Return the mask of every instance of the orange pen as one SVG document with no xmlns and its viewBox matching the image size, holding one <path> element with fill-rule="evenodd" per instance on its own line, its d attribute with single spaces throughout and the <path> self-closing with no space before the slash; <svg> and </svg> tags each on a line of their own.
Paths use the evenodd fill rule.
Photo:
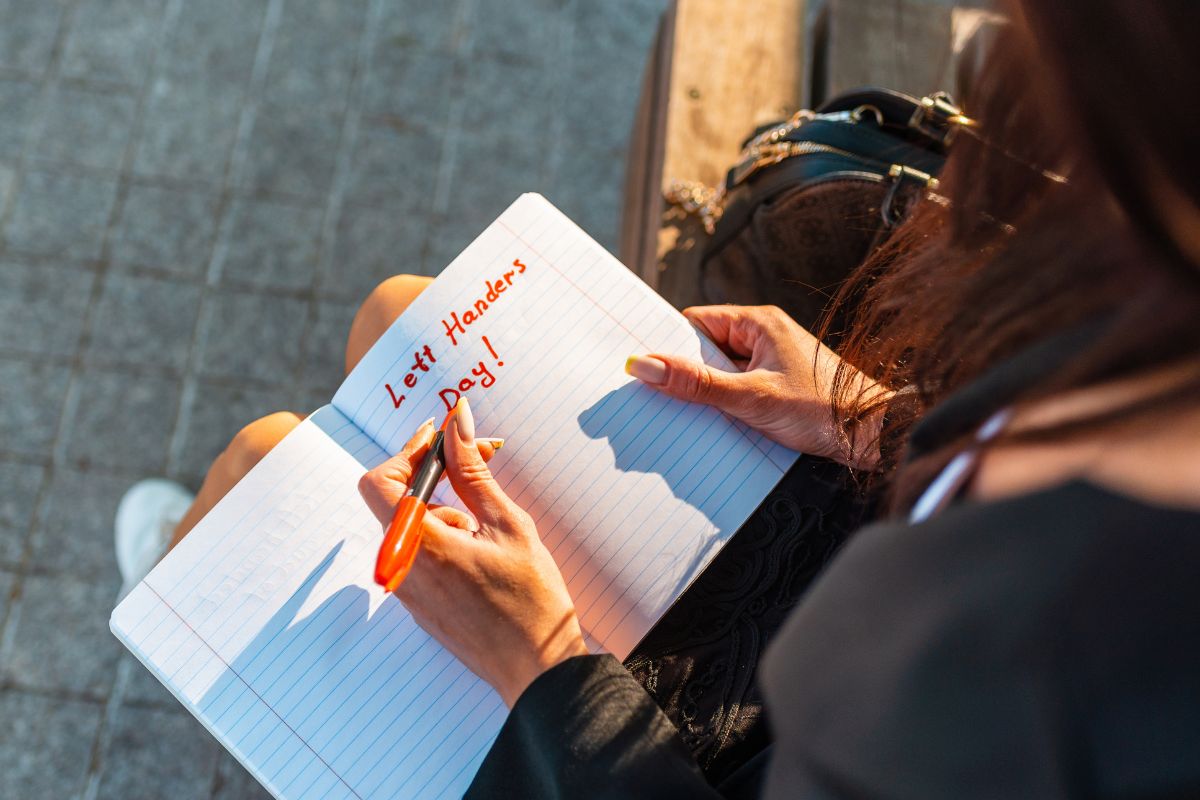
<svg viewBox="0 0 1200 800">
<path fill-rule="evenodd" d="M 444 432 L 452 414 L 448 414 L 436 434 L 425 458 L 412 480 L 408 491 L 397 505 L 378 554 L 375 569 L 375 581 L 389 592 L 394 592 L 409 572 L 419 549 L 422 536 L 422 522 L 427 509 L 427 504 L 445 469 L 444 442 Z"/>
</svg>

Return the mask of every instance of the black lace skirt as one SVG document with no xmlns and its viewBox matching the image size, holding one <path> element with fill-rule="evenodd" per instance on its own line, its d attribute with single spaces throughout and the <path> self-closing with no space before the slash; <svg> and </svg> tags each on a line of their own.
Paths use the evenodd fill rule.
<svg viewBox="0 0 1200 800">
<path fill-rule="evenodd" d="M 763 703 L 755 682 L 757 666 L 764 650 L 798 599 L 848 536 L 869 514 L 868 506 L 845 468 L 827 460 L 803 456 L 699 577 L 624 662 L 676 726 L 710 782 L 716 784 L 769 743 L 769 736 L 763 715 Z"/>
</svg>

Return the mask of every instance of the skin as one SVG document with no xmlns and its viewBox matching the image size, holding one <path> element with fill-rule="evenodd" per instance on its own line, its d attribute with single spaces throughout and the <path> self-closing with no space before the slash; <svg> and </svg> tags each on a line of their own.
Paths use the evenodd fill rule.
<svg viewBox="0 0 1200 800">
<path fill-rule="evenodd" d="M 485 464 L 494 451 L 476 440 L 469 405 L 455 414 L 446 434 L 447 476 L 471 514 L 443 507 L 426 514 L 423 545 L 410 574 L 396 593 L 418 622 L 512 705 L 539 674 L 569 658 L 586 653 L 572 599 L 530 516 L 506 495 Z M 648 354 L 660 363 L 653 386 L 675 398 L 710 404 L 796 450 L 840 459 L 846 451 L 829 424 L 827 392 L 839 358 L 774 307 L 717 306 L 687 309 L 684 313 L 734 360 L 739 372 L 725 372 L 669 355 Z M 1145 420 L 1107 428 L 1067 442 L 1008 446 L 987 451 L 968 493 L 979 500 L 995 500 L 1082 478 L 1151 503 L 1200 510 L 1200 403 L 1174 412 L 1169 427 Z M 1077 417 L 1185 380 L 1200 370 L 1200 364 L 1191 363 L 1057 397 L 1017 412 L 1011 424 L 1017 429 Z M 196 520 L 301 419 L 283 411 L 247 425 L 215 463 L 185 523 Z M 399 275 L 374 290 L 355 319 L 347 346 L 347 372 L 429 280 Z M 400 453 L 363 477 L 359 492 L 384 526 L 433 436 L 432 425 L 421 427 Z M 878 454 L 856 445 L 858 468 L 871 468 Z M 861 420 L 858 429 L 868 442 L 878 427 L 878 418 Z M 862 391 L 884 393 L 859 374 Z"/>
<path fill-rule="evenodd" d="M 732 359 L 741 372 L 728 372 L 672 355 L 658 354 L 648 356 L 666 365 L 665 382 L 650 384 L 672 397 L 713 406 L 794 450 L 833 459 L 858 469 L 872 469 L 878 459 L 878 449 L 867 445 L 878 437 L 882 410 L 852 428 L 856 441 L 848 449 L 835 429 L 828 408 L 834 374 L 842 359 L 778 307 L 719 305 L 687 308 L 681 313 Z M 864 393 L 868 401 L 884 400 L 892 394 L 850 366 L 851 391 Z M 856 455 L 848 461 L 847 451 Z"/>
<path fill-rule="evenodd" d="M 571 656 L 587 654 L 575 609 L 558 567 L 540 539 L 531 516 L 512 501 L 498 485 L 476 447 L 469 403 L 463 401 L 456 410 L 444 443 L 449 481 L 471 514 L 445 507 L 434 507 L 424 520 L 422 546 L 409 574 L 395 593 L 419 624 L 479 676 L 491 684 L 510 707 L 535 677 Z M 422 426 L 396 457 L 364 475 L 358 486 L 363 497 L 384 527 L 390 522 L 392 511 L 434 436 L 433 425 Z"/>
<path fill-rule="evenodd" d="M 422 551 L 414 566 L 422 587 L 435 587 L 430 600 L 412 584 L 401 596 L 422 625 L 496 689 L 510 706 L 541 672 L 583 651 L 570 597 L 561 576 L 538 539 L 528 515 L 512 503 L 477 460 L 449 463 L 448 472 L 456 486 L 476 481 L 488 488 L 472 502 L 488 504 L 485 544 L 468 541 L 453 522 L 430 523 L 437 537 L 434 549 Z M 796 449 L 837 457 L 842 452 L 827 423 L 827 391 L 838 358 L 777 309 L 722 306 L 689 309 L 683 312 L 739 363 L 740 373 L 724 372 L 669 355 L 652 355 L 666 366 L 651 385 L 675 397 L 710 404 Z M 1057 445 L 1015 445 L 987 453 L 968 493 L 981 500 L 992 500 L 1061 483 L 1071 478 L 1084 478 L 1152 502 L 1200 509 L 1200 405 L 1183 411 L 1168 431 L 1142 422 Z M 1058 398 L 1017 414 L 1013 424 L 1019 427 L 1083 414 L 1100 406 L 1135 397 L 1200 368 L 1194 364 L 1172 376 L 1147 376 Z M 370 495 L 386 489 L 370 474 L 361 488 L 371 504 Z M 869 466 L 876 454 L 854 466 Z M 873 391 L 862 377 L 864 391 Z"/>
<path fill-rule="evenodd" d="M 175 546 L 248 471 L 303 420 L 304 415 L 289 411 L 279 411 L 259 418 L 244 426 L 212 464 L 193 503 L 174 531 L 171 547 Z M 371 292 L 356 313 L 351 325 L 345 349 L 344 370 L 347 375 L 382 334 L 433 279 L 425 276 L 397 275 L 382 282 Z"/>
<path fill-rule="evenodd" d="M 473 447 L 469 404 L 456 411 L 446 442 L 447 476 L 478 523 L 446 508 L 426 517 L 422 547 L 406 580 L 396 593 L 421 625 L 479 676 L 488 681 L 510 707 L 539 674 L 572 656 L 586 654 L 574 605 L 557 565 L 543 545 L 531 517 L 505 494 Z M 834 455 L 841 451 L 828 422 L 827 397 L 837 357 L 777 308 L 720 306 L 688 309 L 683 313 L 739 364 L 741 372 L 725 372 L 669 355 L 652 356 L 666 366 L 664 380 L 655 387 L 674 397 L 712 405 L 763 431 L 774 440 L 808 452 Z M 397 456 L 364 476 L 359 485 L 361 495 L 385 527 L 433 431 L 422 427 Z"/>
</svg>

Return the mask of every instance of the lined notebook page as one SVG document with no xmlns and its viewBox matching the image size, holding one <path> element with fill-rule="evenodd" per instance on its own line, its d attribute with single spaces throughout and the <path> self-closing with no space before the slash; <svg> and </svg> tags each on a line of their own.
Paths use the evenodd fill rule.
<svg viewBox="0 0 1200 800">
<path fill-rule="evenodd" d="M 751 513 L 794 461 L 797 455 L 708 407 L 672 400 L 624 375 L 623 366 L 629 354 L 654 352 L 682 354 L 730 370 L 733 365 L 672 308 L 541 196 L 525 194 L 461 254 L 382 337 L 337 392 L 332 403 L 386 451 L 396 453 L 424 418 L 444 415 L 460 392 L 470 399 L 479 434 L 508 439 L 491 464 L 499 482 L 534 518 L 565 577 L 588 635 L 623 659 Z M 436 499 L 460 505 L 444 486 Z"/>
<path fill-rule="evenodd" d="M 400 603 L 371 582 L 381 527 L 361 501 L 355 485 L 364 470 L 384 460 L 385 453 L 336 410 L 327 406 L 302 423 L 265 457 L 133 591 L 112 614 L 111 629 L 277 798 L 405 798 L 462 796 L 504 720 L 506 710 L 495 692 L 416 626 Z"/>
</svg>

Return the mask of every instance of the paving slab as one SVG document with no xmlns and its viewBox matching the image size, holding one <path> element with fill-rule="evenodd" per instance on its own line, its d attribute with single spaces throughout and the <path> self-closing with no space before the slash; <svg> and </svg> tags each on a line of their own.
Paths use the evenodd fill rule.
<svg viewBox="0 0 1200 800">
<path fill-rule="evenodd" d="M 144 267 L 175 275 L 199 278 L 205 274 L 212 254 L 216 228 L 216 215 L 219 202 L 216 192 L 202 184 L 194 188 L 166 187 L 134 183 L 129 187 L 113 234 L 111 248 L 111 263 L 119 267 Z"/>
<path fill-rule="evenodd" d="M 0 213 L 9 208 L 11 204 L 16 177 L 16 166 L 11 162 L 4 162 L 0 161 Z"/>
<path fill-rule="evenodd" d="M 0 727 L 0 798 L 72 798 L 83 790 L 89 765 L 92 744 L 103 715 L 102 705 L 27 693 L 6 687 L 0 691 L 0 719 L 6 721 Z"/>
<path fill-rule="evenodd" d="M 344 377 L 346 344 L 352 321 L 358 309 L 358 304 L 353 302 L 321 301 L 315 305 L 315 316 L 306 338 L 302 378 L 305 385 L 316 388 L 336 389 Z"/>
<path fill-rule="evenodd" d="M 88 358 L 90 363 L 103 363 L 140 368 L 162 368 L 174 371 L 182 370 L 187 360 L 202 293 L 202 286 L 181 279 L 130 275 L 111 272 L 105 275 L 90 326 Z"/>
<path fill-rule="evenodd" d="M 267 289 L 301 290 L 310 289 L 317 271 L 319 251 L 319 237 L 324 209 L 318 206 L 262 200 L 240 199 L 232 206 L 229 238 L 226 245 L 220 274 L 223 283 L 255 286 Z"/>
<path fill-rule="evenodd" d="M 62 164 L 72 164 L 96 170 L 117 170 L 121 165 L 133 126 L 136 100 L 132 93 L 121 91 L 98 91 L 59 85 L 48 97 L 41 127 L 37 134 L 33 154 L 36 159 Z"/>
<path fill-rule="evenodd" d="M 58 167 L 32 169 L 25 172 L 15 191 L 14 209 L 3 230 L 4 244 L 9 252 L 59 258 L 74 261 L 98 258 L 117 188 L 117 178 L 63 171 Z"/>
<path fill-rule="evenodd" d="M 16 573 L 0 568 L 0 631 L 2 631 L 7 615 L 11 601 L 14 585 L 18 579 Z"/>
<path fill-rule="evenodd" d="M 24 359 L 0 357 L 0 409 L 0 452 L 48 459 L 55 440 L 70 373 L 69 367 L 54 363 L 48 363 L 39 359 Z"/>
<path fill-rule="evenodd" d="M 274 385 L 289 382 L 295 378 L 300 362 L 299 344 L 309 305 L 303 300 L 237 289 L 220 289 L 210 295 L 204 327 L 202 356 L 199 365 L 199 373 L 207 378 L 248 379 Z"/>
<path fill-rule="evenodd" d="M 241 428 L 258 418 L 277 411 L 289 410 L 290 392 L 285 386 L 262 387 L 200 380 L 183 415 L 187 423 L 182 435 L 182 446 L 179 456 L 178 471 L 189 478 L 193 489 L 199 488 L 199 480 L 206 474 L 213 461 L 226 447 Z"/>
<path fill-rule="evenodd" d="M 75 354 L 82 331 L 84 317 L 92 297 L 96 276 L 92 270 L 60 267 L 54 265 L 24 263 L 18 260 L 0 259 L 0 349 L 21 354 L 53 356 L 69 356 Z"/>
<path fill-rule="evenodd" d="M 76 408 L 65 432 L 65 460 L 67 464 L 82 468 L 114 468 L 130 473 L 156 474 L 162 471 L 166 462 L 167 447 L 178 408 L 180 386 L 177 377 L 141 374 L 97 366 L 82 370 L 76 380 Z"/>
<path fill-rule="evenodd" d="M 134 173 L 140 176 L 164 177 L 192 181 L 220 182 L 226 174 L 245 97 L 244 81 L 197 85 L 188 78 L 160 74 L 151 81 L 134 162 Z M 207 3 L 188 3 L 187 7 L 203 6 Z"/>
<path fill-rule="evenodd" d="M 394 213 L 389 209 L 358 206 L 348 202 L 338 220 L 330 258 L 321 277 L 320 287 L 324 296 L 359 303 L 383 280 L 395 274 L 420 272 L 423 244 L 428 234 L 428 214 L 422 211 Z"/>
<path fill-rule="evenodd" d="M 163 708 L 178 712 L 181 708 L 179 702 L 161 682 L 129 652 L 123 652 L 117 669 L 125 673 L 125 679 L 121 701 L 125 704 Z"/>
<path fill-rule="evenodd" d="M 290 0 L 284 7 L 274 38 L 269 70 L 266 78 L 265 93 L 274 100 L 287 105 L 325 108 L 334 111 L 343 111 L 349 99 L 349 90 L 358 59 L 360 39 L 365 24 L 368 3 L 364 0 Z"/>
<path fill-rule="evenodd" d="M 118 583 L 118 577 L 113 542 L 113 522 L 119 500 L 133 482 L 129 476 L 100 471 L 60 467 L 55 469 L 47 485 L 39 519 L 30 539 L 31 558 L 30 565 L 35 572 L 74 581 L 81 577 L 108 585 Z"/>
<path fill-rule="evenodd" d="M 227 753 L 222 753 L 219 760 L 213 800 L 270 800 L 271 796 L 234 758 Z"/>
<path fill-rule="evenodd" d="M 244 170 L 240 175 L 239 189 L 249 193 L 264 193 L 302 198 L 322 198 L 332 189 L 338 139 L 341 131 L 341 121 L 337 115 L 311 108 L 287 107 L 268 104 L 257 109 Z"/>
<path fill-rule="evenodd" d="M 268 0 L 205 0 L 201 2 L 182 2 L 178 17 L 160 54 L 157 78 L 168 76 L 178 88 L 176 94 L 185 99 L 205 90 L 222 90 L 246 86 L 252 73 L 266 16 Z"/>
<path fill-rule="evenodd" d="M 564 20 L 563 10 L 567 4 L 564 0 L 530 0 L 520 3 L 480 3 L 469 21 L 472 37 L 472 45 L 475 51 L 486 56 L 502 53 L 519 56 L 543 63 L 550 62 L 558 40 L 557 33 Z"/>
<path fill-rule="evenodd" d="M 108 620 L 119 586 L 115 581 L 92 582 L 87 575 L 78 574 L 71 581 L 56 577 L 28 575 L 24 578 L 19 597 L 14 600 L 6 634 L 8 647 L 0 664 L 0 675 L 6 683 L 21 688 L 72 696 L 84 695 L 99 700 L 106 698 L 113 684 L 116 666 L 122 647 L 109 631 Z"/>
<path fill-rule="evenodd" d="M 0 69 L 9 69 L 39 75 L 45 72 L 49 66 L 55 42 L 63 16 L 69 4 L 60 0 L 0 0 L 0 18 L 5 22 L 0 27 Z"/>
<path fill-rule="evenodd" d="M 430 138 L 442 138 L 450 101 L 459 86 L 458 68 L 459 62 L 454 56 L 423 51 L 397 41 L 396 37 L 383 37 L 375 44 L 364 83 L 363 112 L 369 116 L 395 118 L 405 125 L 423 125 L 429 132 Z"/>
<path fill-rule="evenodd" d="M 37 83 L 31 80 L 17 78 L 13 79 L 0 79 L 0 108 L 4 108 L 4 113 L 0 115 L 0 158 L 16 158 L 22 155 L 31 130 L 40 108 L 40 91 Z"/>
<path fill-rule="evenodd" d="M 45 479 L 46 467 L 0 458 L 0 563 L 11 569 L 18 569 L 23 556 L 24 544 L 29 531 L 39 493 Z M 4 589 L 3 593 L 6 598 L 9 586 Z"/>
<path fill-rule="evenodd" d="M 126 706 L 117 711 L 108 735 L 108 751 L 99 780 L 97 800 L 125 800 L 131 798 L 174 800 L 204 800 L 211 796 L 220 746 L 191 715 L 183 711 Z"/>
<path fill-rule="evenodd" d="M 464 4 L 464 0 L 448 0 L 438 3 L 416 2 L 385 2 L 379 25 L 377 40 L 392 46 L 427 53 L 459 53 L 465 48 L 466 38 L 461 18 Z"/>
<path fill-rule="evenodd" d="M 76 12 L 71 31 L 66 40 L 62 73 L 68 77 L 136 86 L 142 83 L 150 63 L 166 0 L 84 0 Z"/>
<path fill-rule="evenodd" d="M 345 189 L 345 205 L 362 206 L 390 209 L 395 213 L 428 208 L 437 178 L 439 161 L 444 145 L 443 137 L 418 123 L 396 115 L 379 119 L 366 119 L 361 125 L 354 145 L 351 166 Z"/>
</svg>

